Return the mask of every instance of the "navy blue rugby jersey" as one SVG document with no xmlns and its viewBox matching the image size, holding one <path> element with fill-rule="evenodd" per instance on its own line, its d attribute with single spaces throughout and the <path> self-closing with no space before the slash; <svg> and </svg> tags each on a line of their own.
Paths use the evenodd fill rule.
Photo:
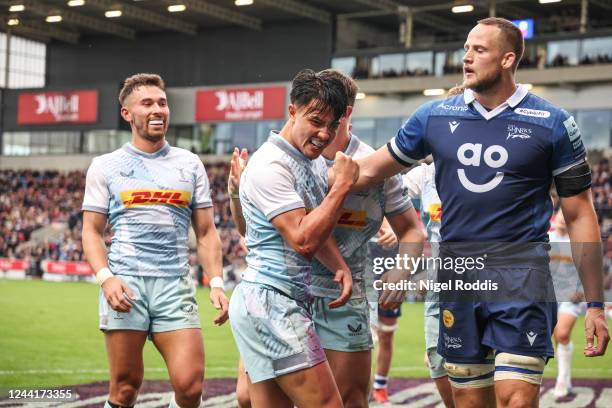
<svg viewBox="0 0 612 408">
<path fill-rule="evenodd" d="M 502 105 L 489 111 L 480 104 L 471 90 L 443 100 L 431 101 L 418 108 L 388 144 L 388 148 L 395 160 L 407 166 L 433 153 L 436 170 L 435 180 L 444 210 L 441 228 L 442 240 L 448 242 L 547 242 L 550 217 L 553 209 L 549 191 L 553 177 L 584 161 L 586 154 L 579 129 L 573 117 L 560 108 L 518 86 L 516 92 Z"/>
</svg>

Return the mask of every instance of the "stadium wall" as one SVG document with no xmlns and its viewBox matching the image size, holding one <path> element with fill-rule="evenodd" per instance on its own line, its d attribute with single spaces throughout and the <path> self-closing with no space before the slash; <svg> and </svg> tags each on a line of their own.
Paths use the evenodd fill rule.
<svg viewBox="0 0 612 408">
<path fill-rule="evenodd" d="M 177 33 L 139 33 L 136 40 L 132 41 L 105 36 L 83 38 L 78 45 L 53 42 L 47 46 L 47 86 L 73 86 L 77 83 L 97 84 L 102 83 L 118 83 L 126 77 L 137 72 L 156 72 L 163 76 L 169 86 L 212 85 L 234 83 L 253 83 L 289 80 L 304 66 L 318 70 L 329 66 L 332 53 L 332 25 L 303 21 L 292 21 L 266 26 L 260 31 L 237 28 L 220 28 L 204 30 L 194 36 Z"/>
</svg>

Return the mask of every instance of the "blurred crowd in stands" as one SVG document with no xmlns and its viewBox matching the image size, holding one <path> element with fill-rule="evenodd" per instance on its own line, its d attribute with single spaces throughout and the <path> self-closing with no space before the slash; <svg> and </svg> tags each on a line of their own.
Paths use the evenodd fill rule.
<svg viewBox="0 0 612 408">
<path fill-rule="evenodd" d="M 535 69 L 542 69 L 556 67 L 562 67 L 582 65 L 608 64 L 612 63 L 612 55 L 608 54 L 600 54 L 582 57 L 577 64 L 570 63 L 568 55 L 559 54 L 555 55 L 549 62 L 546 58 L 546 51 L 543 49 L 539 49 L 536 56 L 532 56 L 526 55 L 521 59 L 520 68 Z M 384 78 L 401 77 L 428 76 L 433 74 L 430 70 L 425 68 L 410 70 L 406 70 L 390 68 L 384 70 L 379 74 L 375 74 L 370 71 L 366 63 L 362 62 L 359 67 L 355 68 L 352 73 L 353 78 L 358 79 Z M 463 71 L 463 63 L 456 64 L 445 64 L 442 69 L 442 74 L 446 75 L 451 74 L 461 74 Z"/>
<path fill-rule="evenodd" d="M 80 209 L 82 203 L 85 179 L 85 173 L 80 171 L 65 173 L 54 171 L 41 171 L 25 170 L 21 171 L 3 170 L 0 174 L 0 258 L 17 258 L 39 263 L 41 259 L 75 261 L 84 260 L 81 238 L 82 216 Z M 229 198 L 226 189 L 229 168 L 226 164 L 206 165 L 211 187 L 211 193 L 214 204 L 215 222 L 221 237 L 225 275 L 230 281 L 244 270 L 246 250 L 234 225 L 229 208 Z M 596 163 L 591 163 L 593 176 L 592 181 L 594 203 L 599 217 L 603 239 L 607 246 L 607 261 L 612 263 L 612 194 L 610 164 L 609 159 L 604 158 Z M 201 276 L 201 268 L 197 267 L 197 257 L 192 253 L 191 262 L 197 274 Z M 110 228 L 106 233 L 107 244 L 110 244 L 111 234 Z"/>
</svg>

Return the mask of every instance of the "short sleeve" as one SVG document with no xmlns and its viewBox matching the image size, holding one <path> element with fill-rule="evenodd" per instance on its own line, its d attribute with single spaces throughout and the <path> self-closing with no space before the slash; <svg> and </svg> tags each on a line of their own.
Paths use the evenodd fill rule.
<svg viewBox="0 0 612 408">
<path fill-rule="evenodd" d="M 194 193 L 192 199 L 192 208 L 207 208 L 212 206 L 212 202 L 211 198 L 209 180 L 205 169 L 203 164 L 198 157 L 196 165 L 196 175 L 195 180 Z"/>
<path fill-rule="evenodd" d="M 254 204 L 264 215 L 268 221 L 280 214 L 298 208 L 304 208 L 305 204 L 295 189 L 295 178 L 291 171 L 281 163 L 277 162 L 272 162 L 267 165 L 265 169 L 249 168 L 248 164 L 240 184 L 244 186 L 240 191 L 242 200 L 243 196 Z"/>
<path fill-rule="evenodd" d="M 87 171 L 86 180 L 85 191 L 82 208 L 83 211 L 90 211 L 107 214 L 109 210 L 110 200 L 110 195 L 103 169 L 104 167 L 98 158 L 94 158 Z"/>
<path fill-rule="evenodd" d="M 385 209 L 384 211 L 386 216 L 394 216 L 402 213 L 413 207 L 412 203 L 408 195 L 408 192 L 404 184 L 400 175 L 396 175 L 386 180 L 385 185 Z"/>
<path fill-rule="evenodd" d="M 561 110 L 560 114 L 553 130 L 553 150 L 551 167 L 553 176 L 560 174 L 577 164 L 583 162 L 586 156 L 586 152 L 582 140 L 580 131 L 573 116 L 570 116 L 566 111 Z"/>
<path fill-rule="evenodd" d="M 402 177 L 405 185 L 407 189 L 408 195 L 410 199 L 421 199 L 425 178 L 425 165 L 420 165 L 412 169 Z"/>
<path fill-rule="evenodd" d="M 425 142 L 427 123 L 432 104 L 431 102 L 421 106 L 413 113 L 405 124 L 399 130 L 397 134 L 387 145 L 390 153 L 395 160 L 406 167 L 411 166 L 419 160 L 424 158 L 430 153 Z"/>
</svg>

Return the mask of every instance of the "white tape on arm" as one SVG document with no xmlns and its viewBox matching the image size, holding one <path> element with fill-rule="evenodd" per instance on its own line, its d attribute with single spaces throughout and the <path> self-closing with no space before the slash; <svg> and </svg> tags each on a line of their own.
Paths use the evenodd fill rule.
<svg viewBox="0 0 612 408">
<path fill-rule="evenodd" d="M 223 290 L 224 290 L 224 282 L 222 278 L 218 276 L 216 276 L 211 279 L 209 284 L 211 288 L 219 288 Z"/>
<path fill-rule="evenodd" d="M 110 269 L 106 267 L 101 269 L 96 273 L 96 280 L 101 287 L 103 283 L 110 278 L 114 276 L 114 275 L 110 270 Z"/>
</svg>

